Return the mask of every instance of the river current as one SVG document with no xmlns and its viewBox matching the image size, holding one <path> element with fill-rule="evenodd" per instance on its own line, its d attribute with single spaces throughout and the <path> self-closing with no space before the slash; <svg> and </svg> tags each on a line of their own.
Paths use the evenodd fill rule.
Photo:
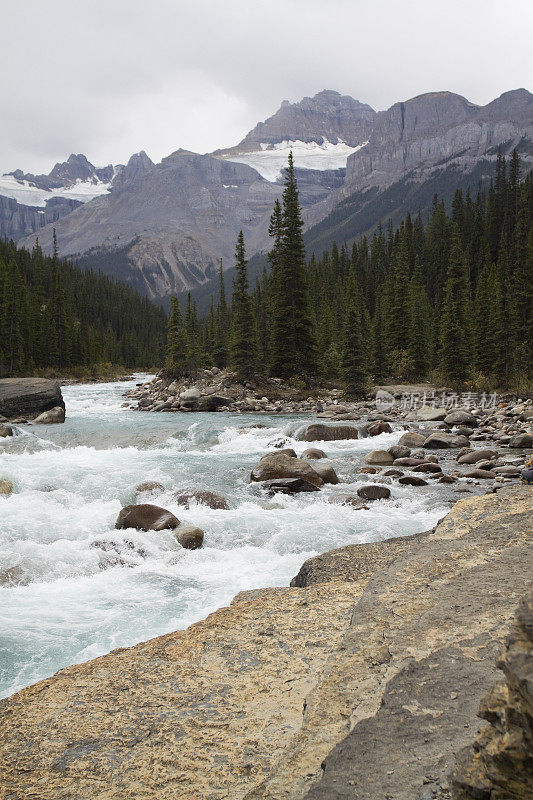
<svg viewBox="0 0 533 800">
<path fill-rule="evenodd" d="M 68 415 L 64 425 L 17 427 L 15 438 L 0 440 L 0 477 L 13 481 L 14 491 L 10 497 L 0 496 L 0 696 L 6 696 L 69 665 L 185 627 L 228 603 L 240 590 L 287 585 L 305 559 L 335 547 L 410 534 L 430 528 L 449 509 L 442 493 L 436 486 L 419 488 L 394 484 L 393 499 L 373 503 L 366 512 L 328 503 L 329 495 L 354 490 L 374 477 L 355 474 L 365 452 L 397 443 L 402 430 L 364 439 L 316 444 L 328 453 L 342 485 L 324 487 L 317 493 L 267 498 L 256 484 L 249 484 L 249 472 L 261 456 L 282 443 L 300 453 L 310 445 L 292 438 L 299 427 L 311 421 L 310 416 L 140 413 L 122 408 L 125 393 L 135 382 L 67 386 L 63 390 Z M 204 547 L 197 551 L 184 551 L 170 532 L 116 531 L 113 525 L 122 506 L 134 501 L 134 488 L 143 481 L 158 481 L 167 488 L 161 496 L 141 499 L 170 509 L 182 521 L 200 526 L 205 532 Z M 231 507 L 230 511 L 214 510 L 198 504 L 185 509 L 172 498 L 176 489 L 208 489 L 225 495 Z"/>
</svg>

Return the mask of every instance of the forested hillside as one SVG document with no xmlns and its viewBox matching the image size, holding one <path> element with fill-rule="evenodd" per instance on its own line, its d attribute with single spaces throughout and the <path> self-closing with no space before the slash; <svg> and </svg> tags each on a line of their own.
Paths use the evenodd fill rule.
<svg viewBox="0 0 533 800">
<path fill-rule="evenodd" d="M 227 307 L 224 294 L 202 324 L 198 324 L 194 304 L 189 301 L 185 331 L 175 302 L 170 332 L 175 345 L 168 358 L 175 368 L 203 365 L 232 366 L 247 375 L 252 369 L 285 378 L 343 380 L 350 394 L 360 394 L 369 379 L 419 380 L 429 378 L 474 387 L 526 388 L 533 378 L 533 186 L 531 173 L 521 179 L 519 160 L 516 151 L 508 162 L 499 154 L 494 178 L 488 189 L 474 197 L 457 189 L 450 210 L 435 196 L 428 221 L 408 215 L 397 228 L 380 226 L 373 237 L 357 240 L 349 251 L 335 245 L 319 259 L 313 257 L 305 270 L 301 219 L 293 170 L 288 169 L 282 206 L 277 204 L 271 219 L 272 247 L 269 271 L 265 270 L 250 297 L 252 320 L 243 332 L 242 318 L 247 316 L 243 289 L 246 285 L 244 249 L 239 243 L 233 309 Z M 245 351 L 247 364 L 241 363 Z"/>
<path fill-rule="evenodd" d="M 22 375 L 50 367 L 65 375 L 74 367 L 94 367 L 107 364 L 130 369 L 150 367 L 161 362 L 164 350 L 166 316 L 163 310 L 133 290 L 100 274 L 85 272 L 54 256 L 44 257 L 38 243 L 31 253 L 25 249 L 18 249 L 13 242 L 0 241 L 0 376 Z"/>
</svg>

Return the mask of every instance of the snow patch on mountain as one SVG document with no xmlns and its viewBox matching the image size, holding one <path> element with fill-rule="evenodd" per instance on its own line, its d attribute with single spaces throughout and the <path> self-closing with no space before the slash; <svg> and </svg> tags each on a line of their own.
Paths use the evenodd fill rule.
<svg viewBox="0 0 533 800">
<path fill-rule="evenodd" d="M 76 182 L 70 185 L 49 190 L 39 188 L 27 180 L 18 180 L 12 175 L 0 175 L 0 195 L 13 199 L 22 204 L 35 207 L 45 207 L 47 202 L 52 198 L 59 197 L 79 201 L 85 203 L 100 195 L 108 193 L 111 186 L 111 182 L 77 180 Z"/>
<path fill-rule="evenodd" d="M 225 156 L 226 160 L 246 164 L 255 169 L 269 182 L 275 182 L 282 177 L 282 170 L 286 167 L 289 153 L 292 149 L 295 166 L 302 169 L 327 170 L 334 170 L 346 167 L 347 158 L 365 146 L 368 142 L 352 147 L 341 141 L 335 144 L 325 139 L 323 143 L 285 140 L 271 145 L 264 143 L 260 143 L 261 150 Z"/>
</svg>

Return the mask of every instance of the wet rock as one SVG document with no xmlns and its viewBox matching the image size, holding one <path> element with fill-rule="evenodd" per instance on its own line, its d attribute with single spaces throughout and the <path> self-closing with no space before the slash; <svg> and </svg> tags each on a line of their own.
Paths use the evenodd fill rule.
<svg viewBox="0 0 533 800">
<path fill-rule="evenodd" d="M 56 424 L 65 422 L 65 409 L 59 406 L 56 406 L 50 410 L 42 413 L 33 420 L 34 424 Z"/>
<path fill-rule="evenodd" d="M 500 475 L 506 477 L 520 477 L 521 473 L 517 467 L 511 466 L 502 466 L 500 467 L 496 467 L 492 469 L 492 473 L 496 475 Z M 531 470 L 531 478 L 533 481 L 533 470 Z"/>
<path fill-rule="evenodd" d="M 401 436 L 398 444 L 405 447 L 410 448 L 423 446 L 424 443 L 427 437 L 426 435 L 415 432 L 407 432 Z"/>
<path fill-rule="evenodd" d="M 407 419 L 433 422 L 434 421 L 443 421 L 449 412 L 444 408 L 435 408 L 428 405 L 409 413 Z"/>
<path fill-rule="evenodd" d="M 319 475 L 325 483 L 335 485 L 339 483 L 339 480 L 335 470 L 330 463 L 327 463 L 323 460 L 313 460 L 312 467 Z"/>
<path fill-rule="evenodd" d="M 208 396 L 203 396 L 198 399 L 195 411 L 196 410 L 206 412 L 213 412 L 221 408 L 231 405 L 232 401 L 230 398 L 213 394 Z"/>
<path fill-rule="evenodd" d="M 529 448 L 533 447 L 533 436 L 529 434 L 525 433 L 520 433 L 512 436 L 509 442 L 509 448 Z"/>
<path fill-rule="evenodd" d="M 463 409 L 457 409 L 448 414 L 444 419 L 444 422 L 449 425 L 466 425 L 470 427 L 477 427 L 478 423 L 478 419 L 471 413 Z"/>
<path fill-rule="evenodd" d="M 491 459 L 497 457 L 497 451 L 488 449 L 483 449 L 479 450 L 470 450 L 456 459 L 459 464 L 474 464 L 480 461 Z"/>
<path fill-rule="evenodd" d="M 376 484 L 372 484 L 362 487 L 357 490 L 357 495 L 364 500 L 368 500 L 389 499 L 391 492 L 387 487 Z"/>
<path fill-rule="evenodd" d="M 401 470 L 395 469 L 389 469 L 382 472 L 383 476 L 390 477 L 399 477 L 403 475 L 404 474 Z"/>
<path fill-rule="evenodd" d="M 457 482 L 457 478 L 453 476 L 449 475 L 443 475 L 438 479 L 438 483 L 442 483 L 449 484 Z"/>
<path fill-rule="evenodd" d="M 484 479 L 494 479 L 494 475 L 492 471 L 479 469 L 473 469 L 463 475 L 463 477 L 469 478 Z"/>
<path fill-rule="evenodd" d="M 419 486 L 423 486 L 428 485 L 425 480 L 417 476 L 411 475 L 406 475 L 398 479 L 399 483 L 403 485 Z"/>
<path fill-rule="evenodd" d="M 410 448 L 405 446 L 400 445 L 396 445 L 388 448 L 388 452 L 392 455 L 393 459 L 409 457 L 411 452 Z"/>
<path fill-rule="evenodd" d="M 414 467 L 418 466 L 422 463 L 429 463 L 421 458 L 417 458 L 410 456 L 411 457 L 398 458 L 394 460 L 394 466 Z"/>
<path fill-rule="evenodd" d="M 10 419 L 21 416 L 32 418 L 59 405 L 63 409 L 65 406 L 60 387 L 56 381 L 40 378 L 8 378 L 0 380 L 0 414 Z"/>
<path fill-rule="evenodd" d="M 297 458 L 297 455 L 294 449 L 290 448 L 285 448 L 273 452 L 273 453 L 268 454 L 266 455 L 271 455 L 276 457 L 281 455 L 285 455 L 290 457 L 293 458 Z"/>
<path fill-rule="evenodd" d="M 371 464 L 384 465 L 388 466 L 393 464 L 394 460 L 391 454 L 384 450 L 374 450 L 369 453 L 365 455 L 364 460 L 366 463 Z"/>
<path fill-rule="evenodd" d="M 442 472 L 442 471 L 440 466 L 431 462 L 426 462 L 417 465 L 412 468 L 412 472 L 433 473 L 438 473 Z"/>
<path fill-rule="evenodd" d="M 305 460 L 313 460 L 327 458 L 327 457 L 323 450 L 316 448 L 308 448 L 302 453 L 301 458 Z"/>
<path fill-rule="evenodd" d="M 0 479 L 0 495 L 9 496 L 13 493 L 13 484 L 10 480 L 6 479 Z"/>
<path fill-rule="evenodd" d="M 200 548 L 202 546 L 204 538 L 204 534 L 203 530 L 196 526 L 188 524 L 180 524 L 174 531 L 175 538 L 183 548 L 192 550 Z"/>
<path fill-rule="evenodd" d="M 164 491 L 164 487 L 161 483 L 153 481 L 147 481 L 138 485 L 135 489 L 135 495 L 136 497 L 144 493 L 154 493 L 152 494 L 161 493 Z"/>
<path fill-rule="evenodd" d="M 306 427 L 298 436 L 299 440 L 308 442 L 317 441 L 338 441 L 343 440 L 358 439 L 358 429 L 352 426 L 336 425 L 327 425 L 318 423 L 314 423 Z"/>
<path fill-rule="evenodd" d="M 14 565 L 0 570 L 0 586 L 21 586 L 28 585 L 31 581 L 31 577 L 25 569 L 19 565 Z"/>
<path fill-rule="evenodd" d="M 264 456 L 254 468 L 250 476 L 251 481 L 262 481 L 275 480 L 279 478 L 301 478 L 317 487 L 322 486 L 324 482 L 320 476 L 310 464 L 306 461 L 289 456 L 283 453 L 275 453 Z"/>
<path fill-rule="evenodd" d="M 388 422 L 378 421 L 373 423 L 367 427 L 367 435 L 373 437 L 385 432 L 389 433 L 392 432 L 392 429 Z"/>
<path fill-rule="evenodd" d="M 344 494 L 341 494 L 332 496 L 327 500 L 331 504 L 349 506 L 356 510 L 369 510 L 369 506 L 365 505 L 361 498 L 354 495 Z"/>
<path fill-rule="evenodd" d="M 124 507 L 119 514 L 115 526 L 116 529 L 122 529 L 133 528 L 143 531 L 147 531 L 151 530 L 158 531 L 177 528 L 180 524 L 179 520 L 169 511 L 163 508 L 149 504 L 138 504 Z"/>
<path fill-rule="evenodd" d="M 265 489 L 271 496 L 276 493 L 291 494 L 305 492 L 311 492 L 319 490 L 318 486 L 303 478 L 278 478 L 280 479 L 267 480 L 261 482 L 261 488 Z"/>
<path fill-rule="evenodd" d="M 174 497 L 178 503 L 188 509 L 192 501 L 200 504 L 205 505 L 214 510 L 229 510 L 229 505 L 225 497 L 216 493 L 206 490 L 195 491 L 183 490 L 174 493 Z"/>
<path fill-rule="evenodd" d="M 375 474 L 379 471 L 377 468 L 369 466 L 361 466 L 357 471 L 357 473 L 366 474 Z"/>
<path fill-rule="evenodd" d="M 427 449 L 434 449 L 455 448 L 466 447 L 470 444 L 466 437 L 443 433 L 432 433 L 424 442 L 423 447 Z"/>
<path fill-rule="evenodd" d="M 13 429 L 10 425 L 4 424 L 0 424 L 0 438 L 5 438 L 14 436 L 13 435 Z"/>
</svg>

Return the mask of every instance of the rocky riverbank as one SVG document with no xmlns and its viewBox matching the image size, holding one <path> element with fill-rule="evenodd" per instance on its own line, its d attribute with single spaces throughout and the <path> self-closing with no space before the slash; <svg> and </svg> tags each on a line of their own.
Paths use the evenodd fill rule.
<svg viewBox="0 0 533 800">
<path fill-rule="evenodd" d="M 516 609 L 531 588 L 533 491 L 529 486 L 504 486 L 495 493 L 461 499 L 433 531 L 406 538 L 342 548 L 311 560 L 303 567 L 293 587 L 241 593 L 231 604 L 191 627 L 62 671 L 2 702 L 0 731 L 3 753 L 0 780 L 7 798 L 118 800 L 130 797 L 190 800 L 279 800 L 352 798 L 402 800 L 460 797 L 528 797 L 527 793 L 506 793 L 505 784 L 491 795 L 493 749 L 484 748 L 484 793 L 468 794 L 466 747 L 472 746 L 482 724 L 477 716 L 481 699 L 499 678 L 495 663 L 512 631 Z M 527 736 L 527 687 L 531 672 L 531 643 L 521 634 L 518 670 L 516 658 L 506 674 L 525 700 L 519 714 L 512 715 L 513 734 Z M 513 786 L 521 785 L 515 776 L 527 763 L 515 760 Z"/>
</svg>

